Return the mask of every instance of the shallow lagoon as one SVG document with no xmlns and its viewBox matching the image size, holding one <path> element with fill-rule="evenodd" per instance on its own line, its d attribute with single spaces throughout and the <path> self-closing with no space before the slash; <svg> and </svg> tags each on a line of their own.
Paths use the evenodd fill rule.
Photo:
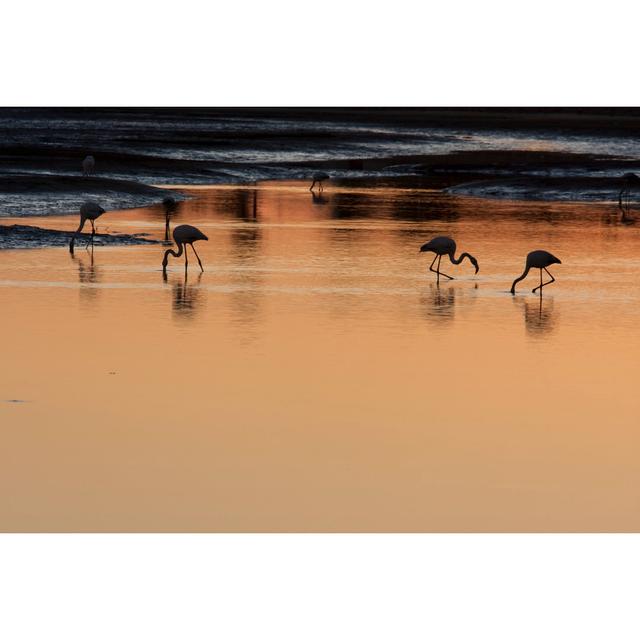
<svg viewBox="0 0 640 640">
<path fill-rule="evenodd" d="M 187 279 L 181 262 L 173 259 L 165 282 L 160 270 L 163 246 L 100 247 L 71 256 L 64 248 L 0 251 L 3 353 L 0 375 L 0 529 L 10 531 L 636 531 L 640 529 L 639 401 L 637 391 L 640 225 L 621 225 L 614 205 L 493 201 L 380 184 L 326 188 L 322 197 L 312 197 L 306 183 L 271 183 L 252 188 L 218 186 L 190 191 L 199 197 L 182 203 L 172 223 L 188 222 L 201 228 L 211 240 L 197 245 L 206 272 L 200 276 L 194 258 Z M 437 285 L 419 246 L 434 235 L 450 235 L 481 264 L 477 277 L 468 263 L 442 268 L 457 279 Z M 164 235 L 164 211 L 154 207 L 105 214 L 98 222 L 99 231 Z M 527 250 L 545 247 L 564 261 L 551 270 L 557 279 L 540 298 L 531 293 L 538 275 L 532 274 L 513 297 L 507 293 L 513 278 L 521 273 Z M 73 230 L 76 217 L 31 218 L 39 226 Z"/>
</svg>

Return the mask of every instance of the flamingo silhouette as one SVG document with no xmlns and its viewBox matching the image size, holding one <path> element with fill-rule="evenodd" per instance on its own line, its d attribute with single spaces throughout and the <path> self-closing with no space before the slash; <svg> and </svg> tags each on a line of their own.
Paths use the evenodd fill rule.
<svg viewBox="0 0 640 640">
<path fill-rule="evenodd" d="M 324 172 L 317 172 L 312 175 L 313 181 L 309 191 L 313 191 L 314 185 L 315 187 L 316 181 L 319 185 L 319 189 L 321 193 L 323 190 L 322 182 L 330 179 L 330 175 Z"/>
<path fill-rule="evenodd" d="M 185 271 L 188 267 L 188 261 L 186 245 L 190 245 L 197 259 L 202 272 L 204 270 L 201 261 L 193 245 L 196 240 L 208 240 L 208 237 L 195 227 L 190 225 L 180 225 L 174 228 L 173 233 L 174 241 L 178 247 L 178 253 L 171 249 L 169 249 L 165 252 L 162 263 L 163 271 L 166 275 L 166 269 L 168 262 L 168 256 L 172 255 L 177 258 L 181 256 L 184 250 L 185 260 Z"/>
<path fill-rule="evenodd" d="M 168 244 L 169 242 L 170 220 L 177 210 L 178 204 L 176 200 L 172 196 L 168 196 L 163 199 L 162 203 L 165 213 L 165 235 L 164 242 Z"/>
<path fill-rule="evenodd" d="M 94 221 L 104 213 L 105 211 L 97 202 L 90 200 L 85 202 L 81 205 L 80 212 L 80 223 L 78 228 L 70 240 L 69 250 L 73 254 L 74 250 L 75 240 L 82 230 L 87 220 L 91 221 L 92 231 L 91 238 L 89 242 L 93 243 L 94 238 L 96 231 Z"/>
<path fill-rule="evenodd" d="M 629 202 L 630 195 L 633 188 L 640 186 L 640 177 L 632 172 L 628 172 L 622 176 L 623 186 L 619 193 L 619 207 L 622 213 L 622 222 L 628 222 L 631 220 L 628 215 L 630 209 Z"/>
<path fill-rule="evenodd" d="M 95 167 L 95 158 L 91 155 L 87 155 L 84 159 L 82 163 L 83 176 L 87 176 L 91 175 L 94 171 Z"/>
<path fill-rule="evenodd" d="M 448 255 L 450 262 L 457 265 L 461 263 L 465 257 L 474 265 L 476 275 L 480 269 L 476 258 L 466 252 L 461 254 L 457 259 L 455 258 L 456 244 L 452 238 L 443 236 L 434 238 L 420 247 L 420 252 L 433 252 L 436 254 L 428 270 L 436 273 L 438 283 L 440 275 L 452 280 L 454 278 L 444 273 L 440 272 L 440 266 L 441 260 L 444 255 Z M 436 269 L 432 268 L 437 259 L 438 263 Z"/>
<path fill-rule="evenodd" d="M 539 289 L 541 295 L 543 287 L 555 281 L 555 279 L 546 268 L 553 264 L 561 264 L 560 260 L 549 252 L 542 250 L 536 250 L 529 253 L 526 258 L 525 269 L 521 276 L 515 279 L 512 285 L 510 292 L 515 295 L 515 290 L 516 284 L 527 276 L 531 268 L 538 268 L 540 271 L 540 285 L 531 290 L 533 294 Z M 542 281 L 542 272 L 543 270 L 550 276 L 551 280 L 544 283 Z"/>
</svg>

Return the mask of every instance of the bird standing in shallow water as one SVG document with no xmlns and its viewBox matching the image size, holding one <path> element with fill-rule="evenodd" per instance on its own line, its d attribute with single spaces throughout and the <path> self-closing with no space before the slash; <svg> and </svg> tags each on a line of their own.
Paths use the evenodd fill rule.
<svg viewBox="0 0 640 640">
<path fill-rule="evenodd" d="M 314 185 L 315 187 L 316 181 L 319 185 L 319 191 L 322 192 L 323 188 L 322 182 L 330 179 L 330 175 L 324 172 L 315 172 L 312 177 L 313 181 L 309 191 L 313 191 Z"/>
<path fill-rule="evenodd" d="M 511 293 L 515 295 L 515 288 L 517 283 L 526 277 L 531 268 L 538 268 L 540 271 L 540 285 L 533 289 L 532 294 L 539 290 L 542 295 L 542 288 L 547 285 L 555 281 L 555 279 L 547 269 L 547 267 L 553 264 L 561 264 L 561 261 L 549 252 L 542 250 L 536 250 L 529 253 L 526 258 L 525 270 L 522 275 L 515 279 L 511 288 Z M 550 276 L 551 280 L 545 283 L 542 282 L 542 273 L 543 269 Z"/>
<path fill-rule="evenodd" d="M 621 221 L 627 223 L 633 221 L 628 216 L 630 208 L 629 199 L 632 188 L 640 186 L 640 177 L 632 172 L 628 172 L 622 176 L 623 186 L 619 193 L 619 207 L 622 213 L 622 217 Z"/>
<path fill-rule="evenodd" d="M 80 207 L 80 225 L 72 237 L 70 242 L 69 249 L 73 255 L 74 250 L 75 240 L 82 230 L 87 219 L 91 222 L 92 232 L 90 241 L 92 244 L 96 231 L 94 221 L 106 211 L 95 201 L 87 201 Z"/>
<path fill-rule="evenodd" d="M 173 229 L 173 237 L 175 242 L 178 247 L 178 253 L 172 249 L 168 249 L 165 253 L 162 263 L 163 270 L 166 274 L 166 269 L 168 262 L 168 256 L 172 255 L 177 258 L 181 256 L 184 250 L 185 260 L 185 271 L 188 267 L 188 261 L 186 245 L 190 245 L 197 259 L 202 272 L 204 270 L 201 261 L 193 245 L 196 240 L 208 240 L 208 237 L 195 227 L 190 225 L 179 225 Z"/>
<path fill-rule="evenodd" d="M 457 265 L 461 263 L 465 257 L 474 265 L 476 275 L 480 269 L 477 260 L 473 256 L 466 252 L 461 254 L 457 259 L 455 258 L 456 244 L 452 238 L 442 236 L 433 238 L 433 239 L 421 246 L 420 252 L 433 252 L 436 254 L 428 270 L 436 273 L 438 283 L 440 275 L 452 280 L 454 278 L 439 271 L 442 256 L 447 255 L 452 263 Z M 432 268 L 437 259 L 438 263 L 436 269 Z"/>
</svg>

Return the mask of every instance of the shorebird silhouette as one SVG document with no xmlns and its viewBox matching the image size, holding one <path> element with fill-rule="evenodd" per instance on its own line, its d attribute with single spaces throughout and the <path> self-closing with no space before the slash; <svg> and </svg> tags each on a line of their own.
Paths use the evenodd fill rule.
<svg viewBox="0 0 640 640">
<path fill-rule="evenodd" d="M 87 176 L 91 175 L 94 171 L 95 167 L 95 158 L 91 155 L 87 155 L 82 162 L 82 166 L 83 176 Z"/>
<path fill-rule="evenodd" d="M 630 222 L 632 219 L 628 217 L 630 209 L 629 199 L 632 189 L 640 186 L 640 177 L 632 172 L 628 172 L 622 176 L 623 186 L 619 193 L 619 207 L 622 213 L 622 222 Z"/>
<path fill-rule="evenodd" d="M 436 254 L 428 270 L 436 273 L 438 283 L 440 275 L 452 280 L 454 278 L 444 273 L 440 272 L 440 265 L 442 256 L 447 255 L 452 263 L 457 265 L 461 263 L 465 257 L 474 265 L 476 275 L 480 269 L 476 258 L 466 252 L 461 254 L 457 259 L 455 258 L 456 244 L 452 238 L 443 236 L 433 238 L 433 239 L 421 246 L 420 252 L 433 252 Z M 438 263 L 435 270 L 433 266 L 437 259 Z"/>
<path fill-rule="evenodd" d="M 330 179 L 330 175 L 324 172 L 317 172 L 312 175 L 313 181 L 309 191 L 313 191 L 314 185 L 315 187 L 316 181 L 319 185 L 319 189 L 321 193 L 323 191 L 323 187 L 322 182 Z"/>
<path fill-rule="evenodd" d="M 515 279 L 512 285 L 510 292 L 515 295 L 515 288 L 517 283 L 526 277 L 532 268 L 538 268 L 540 271 L 540 285 L 531 290 L 534 294 L 539 288 L 541 295 L 543 287 L 555 281 L 555 279 L 547 269 L 547 267 L 553 264 L 561 264 L 560 260 L 549 252 L 542 250 L 536 250 L 529 253 L 526 258 L 525 269 L 521 276 Z M 550 276 L 551 280 L 544 283 L 542 281 L 542 272 L 543 270 Z"/>
<path fill-rule="evenodd" d="M 96 232 L 94 221 L 106 211 L 96 202 L 90 200 L 83 203 L 80 209 L 80 223 L 78 228 L 71 238 L 69 248 L 70 252 L 73 254 L 74 250 L 75 240 L 82 230 L 87 220 L 91 221 L 92 231 L 91 237 L 89 242 L 92 243 Z"/>
<path fill-rule="evenodd" d="M 188 261 L 186 245 L 190 245 L 197 259 L 202 272 L 204 270 L 201 261 L 193 245 L 196 240 L 208 240 L 208 237 L 195 227 L 190 225 L 180 225 L 174 228 L 173 233 L 174 242 L 178 247 L 178 253 L 171 249 L 166 250 L 162 263 L 163 271 L 166 275 L 166 269 L 168 262 L 168 256 L 180 257 L 184 250 L 185 260 L 185 271 L 188 267 Z"/>
<path fill-rule="evenodd" d="M 178 204 L 176 200 L 172 196 L 168 196 L 163 199 L 162 203 L 165 213 L 165 235 L 164 242 L 168 244 L 169 242 L 170 220 L 177 210 Z"/>
</svg>

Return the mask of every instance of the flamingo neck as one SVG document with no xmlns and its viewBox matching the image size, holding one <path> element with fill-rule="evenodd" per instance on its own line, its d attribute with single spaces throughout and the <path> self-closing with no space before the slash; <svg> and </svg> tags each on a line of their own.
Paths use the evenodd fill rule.
<svg viewBox="0 0 640 640">
<path fill-rule="evenodd" d="M 178 251 L 171 249 L 167 249 L 164 255 L 163 262 L 163 268 L 166 268 L 168 261 L 168 256 L 171 255 L 177 258 L 183 254 L 183 244 L 178 242 Z"/>
<path fill-rule="evenodd" d="M 524 279 L 527 275 L 530 269 L 530 267 L 526 267 L 525 270 L 522 275 L 515 279 L 513 283 L 512 282 L 511 293 L 515 293 L 515 287 L 518 282 Z"/>
</svg>

